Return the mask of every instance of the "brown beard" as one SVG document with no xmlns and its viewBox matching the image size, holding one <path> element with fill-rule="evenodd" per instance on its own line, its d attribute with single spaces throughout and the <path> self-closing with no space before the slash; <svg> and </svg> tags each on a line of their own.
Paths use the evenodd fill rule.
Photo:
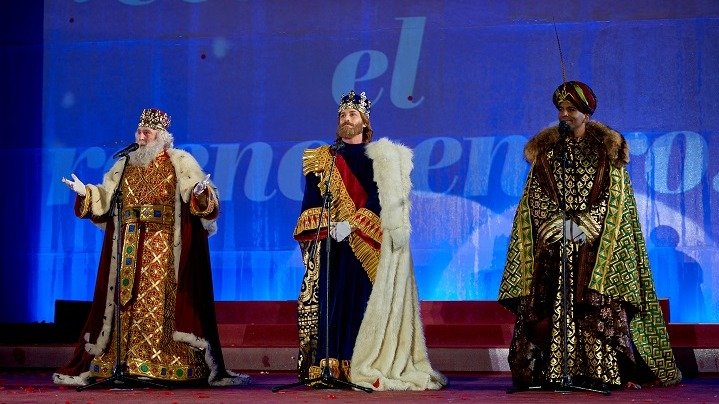
<svg viewBox="0 0 719 404">
<path fill-rule="evenodd" d="M 364 124 L 360 123 L 356 125 L 348 124 L 342 125 L 338 125 L 336 133 L 340 138 L 349 139 L 354 137 L 357 135 L 362 133 L 363 129 L 363 125 Z"/>
<path fill-rule="evenodd" d="M 133 166 L 148 166 L 157 156 L 164 148 L 163 142 L 156 138 L 155 140 L 143 146 L 141 146 L 135 151 L 129 154 L 129 164 Z"/>
</svg>

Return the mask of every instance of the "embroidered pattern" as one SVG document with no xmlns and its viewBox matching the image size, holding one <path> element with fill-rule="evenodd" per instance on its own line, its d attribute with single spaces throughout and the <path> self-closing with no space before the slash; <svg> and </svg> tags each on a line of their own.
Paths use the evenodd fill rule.
<svg viewBox="0 0 719 404">
<path fill-rule="evenodd" d="M 129 374 L 176 381 L 207 378 L 210 372 L 204 360 L 204 352 L 193 348 L 182 342 L 174 341 L 172 335 L 175 330 L 175 302 L 177 290 L 174 268 L 173 243 L 174 213 L 176 185 L 175 169 L 165 154 L 145 167 L 129 166 L 122 183 L 124 212 L 123 217 L 124 243 L 121 285 L 122 306 L 120 316 L 122 334 L 120 352 Z M 112 343 L 107 345 L 106 351 L 93 359 L 90 370 L 93 376 L 106 377 L 111 375 L 115 363 L 116 345 Z"/>
</svg>

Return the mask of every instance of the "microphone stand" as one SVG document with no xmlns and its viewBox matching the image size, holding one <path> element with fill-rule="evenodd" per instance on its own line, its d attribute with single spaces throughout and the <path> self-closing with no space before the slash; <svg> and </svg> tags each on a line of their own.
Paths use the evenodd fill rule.
<svg viewBox="0 0 719 404">
<path fill-rule="evenodd" d="M 339 141 L 330 148 L 334 151 L 327 181 L 325 183 L 325 190 L 323 196 L 323 201 L 319 216 L 320 220 L 315 236 L 313 244 L 310 248 L 310 257 L 314 257 L 320 242 L 321 221 L 325 210 L 327 213 L 327 229 L 325 259 L 325 307 L 324 324 L 325 336 L 324 340 L 325 360 L 325 365 L 320 375 L 317 377 L 289 384 L 279 386 L 272 388 L 271 392 L 275 392 L 285 389 L 305 385 L 310 386 L 315 383 L 319 382 L 331 388 L 350 388 L 360 390 L 369 393 L 374 391 L 370 388 L 365 387 L 337 378 L 332 375 L 330 365 L 329 340 L 329 312 L 330 304 L 329 300 L 330 280 L 330 262 L 332 238 L 330 235 L 330 230 L 331 210 L 333 198 L 331 191 L 331 184 L 332 174 L 336 164 L 337 151 L 344 145 Z"/>
<path fill-rule="evenodd" d="M 566 198 L 567 188 L 567 174 L 565 170 L 573 164 L 569 161 L 567 138 L 571 133 L 571 129 L 566 122 L 561 121 L 558 128 L 560 135 L 560 139 L 562 151 L 560 158 L 562 168 L 561 172 L 562 176 L 561 180 L 563 185 L 559 198 L 559 207 L 563 215 L 562 228 L 561 255 L 561 268 L 562 290 L 561 308 L 563 317 L 562 330 L 562 376 L 560 384 L 556 391 L 564 393 L 574 391 L 589 391 L 609 395 L 610 393 L 608 390 L 575 385 L 570 374 L 568 362 L 569 362 L 568 341 L 569 324 L 568 313 L 569 304 L 568 299 L 569 285 L 568 287 L 569 276 L 567 268 L 568 257 L 567 246 L 568 242 L 566 222 L 569 218 L 567 214 Z"/>
<path fill-rule="evenodd" d="M 84 386 L 77 387 L 75 391 L 82 391 L 91 388 L 108 384 L 112 384 L 117 387 L 131 382 L 154 387 L 167 388 L 162 384 L 126 375 L 126 364 L 121 358 L 122 354 L 121 349 L 121 330 L 120 289 L 121 285 L 120 280 L 122 260 L 123 244 L 124 240 L 121 236 L 123 231 L 122 222 L 122 180 L 129 161 L 128 152 L 123 155 L 125 159 L 118 184 L 113 194 L 112 199 L 111 206 L 115 208 L 114 215 L 117 219 L 118 233 L 116 240 L 116 275 L 114 291 L 114 298 L 115 342 L 116 346 L 115 359 L 115 364 L 111 376 Z"/>
</svg>

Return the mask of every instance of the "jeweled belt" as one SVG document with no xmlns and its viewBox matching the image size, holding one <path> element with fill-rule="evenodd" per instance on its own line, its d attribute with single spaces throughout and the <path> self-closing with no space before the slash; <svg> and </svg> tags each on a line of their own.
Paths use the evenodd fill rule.
<svg viewBox="0 0 719 404">
<path fill-rule="evenodd" d="M 158 223 L 167 225 L 171 225 L 174 219 L 174 206 L 158 205 L 142 204 L 144 205 L 137 205 L 124 207 L 122 216 L 124 224 L 142 222 L 147 222 Z"/>
</svg>

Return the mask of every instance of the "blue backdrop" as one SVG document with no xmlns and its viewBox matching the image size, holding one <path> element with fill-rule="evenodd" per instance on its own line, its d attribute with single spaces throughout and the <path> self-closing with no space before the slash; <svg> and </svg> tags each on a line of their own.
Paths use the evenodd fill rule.
<svg viewBox="0 0 719 404">
<path fill-rule="evenodd" d="M 514 212 L 528 168 L 522 149 L 530 136 L 557 120 L 550 94 L 562 80 L 554 22 L 563 47 L 568 78 L 587 82 L 599 97 L 595 118 L 624 133 L 631 145 L 630 168 L 659 295 L 670 298 L 672 322 L 719 322 L 719 162 L 717 158 L 719 111 L 719 3 L 712 1 L 565 1 L 532 2 L 344 1 L 299 3 L 295 1 L 66 0 L 46 2 L 44 11 L 42 165 L 36 239 L 29 247 L 34 265 L 26 269 L 24 297 L 29 308 L 23 321 L 52 320 L 55 299 L 91 299 L 102 233 L 90 223 L 72 215 L 73 194 L 59 180 L 73 172 L 86 182 L 100 182 L 114 152 L 132 141 L 141 108 L 156 107 L 171 113 L 175 144 L 193 153 L 218 186 L 221 200 L 220 232 L 211 239 L 215 291 L 217 300 L 289 300 L 297 297 L 303 270 L 296 243 L 291 238 L 302 196 L 301 153 L 304 148 L 333 140 L 337 101 L 348 89 L 364 90 L 373 101 L 372 121 L 376 136 L 400 140 L 415 150 L 412 245 L 420 297 L 426 300 L 496 299 Z"/>
</svg>

